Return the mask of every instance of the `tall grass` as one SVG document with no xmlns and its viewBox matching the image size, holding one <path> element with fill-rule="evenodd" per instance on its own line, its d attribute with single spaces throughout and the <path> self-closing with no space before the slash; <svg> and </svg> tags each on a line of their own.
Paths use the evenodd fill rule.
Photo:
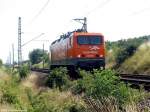
<svg viewBox="0 0 150 112">
<path fill-rule="evenodd" d="M 67 91 L 61 92 L 57 89 L 48 89 L 44 91 L 36 90 L 33 88 L 28 88 L 23 85 L 22 86 L 22 82 L 18 81 L 19 79 L 18 75 L 7 75 L 7 78 L 4 74 L 4 77 L 2 81 L 0 78 L 0 104 L 3 105 L 9 105 L 9 107 L 5 106 L 3 106 L 8 108 L 4 108 L 2 109 L 7 109 L 10 107 L 11 107 L 10 109 L 26 110 L 29 112 L 85 112 L 85 104 L 83 100 L 74 95 L 70 92 Z M 21 81 L 23 81 L 22 79 Z"/>
<path fill-rule="evenodd" d="M 135 90 L 130 88 L 129 85 L 127 85 L 119 80 L 119 78 L 115 72 L 111 70 L 105 70 L 102 71 L 98 70 L 94 70 L 93 72 L 79 71 L 83 78 L 78 80 L 77 79 L 76 85 L 73 89 L 73 91 L 75 94 L 79 94 L 83 95 L 88 106 L 88 107 L 91 111 L 92 112 L 122 112 L 126 111 L 135 110 L 130 112 L 135 112 L 140 112 L 138 107 L 137 104 L 142 101 L 146 99 L 147 100 L 150 96 L 150 94 L 148 94 L 141 90 L 142 91 Z M 145 108 L 144 106 L 143 110 L 144 110 L 148 107 Z"/>
<path fill-rule="evenodd" d="M 119 70 L 122 72 L 135 73 L 143 73 L 147 74 L 150 73 L 150 58 L 149 60 L 150 54 L 150 43 L 146 43 L 142 45 L 141 45 L 133 56 L 125 61 L 122 65 Z"/>
<path fill-rule="evenodd" d="M 103 100 L 88 98 L 85 99 L 85 103 L 86 102 L 88 106 L 87 105 L 88 111 L 89 112 L 148 112 L 150 111 L 150 107 L 142 105 L 144 106 L 142 107 L 140 106 L 134 102 L 130 102 L 132 103 L 126 105 L 122 107 L 119 107 L 115 99 L 111 97 L 109 98 L 103 98 Z"/>
<path fill-rule="evenodd" d="M 0 104 L 3 105 L 8 105 L 11 107 L 9 108 L 26 110 L 29 112 L 148 112 L 149 107 L 145 105 L 148 102 L 146 102 L 150 95 L 145 92 L 141 91 L 133 90 L 120 81 L 115 72 L 111 70 L 106 70 L 102 71 L 98 70 L 94 70 L 93 72 L 89 72 L 83 71 L 81 69 L 80 73 L 82 77 L 83 78 L 73 81 L 72 83 L 69 87 L 67 83 L 62 83 L 61 90 L 58 86 L 53 86 L 52 89 L 48 88 L 43 91 L 41 90 L 37 90 L 33 87 L 32 86 L 28 87 L 24 86 L 23 83 L 18 81 L 19 79 L 18 75 L 4 75 L 4 76 L 0 78 Z M 54 72 L 53 77 L 49 77 L 52 82 L 54 81 L 54 85 L 56 84 L 57 80 L 64 79 L 59 75 L 61 74 L 66 75 L 66 69 L 61 69 L 59 72 L 59 69 L 52 71 Z M 68 89 L 63 89 L 64 86 L 68 87 Z M 66 79 L 68 77 L 65 77 L 65 81 Z M 143 107 L 143 104 L 145 106 L 147 107 Z M 35 82 L 37 81 L 33 81 L 33 83 Z M 29 77 L 28 75 L 27 78 Z"/>
</svg>

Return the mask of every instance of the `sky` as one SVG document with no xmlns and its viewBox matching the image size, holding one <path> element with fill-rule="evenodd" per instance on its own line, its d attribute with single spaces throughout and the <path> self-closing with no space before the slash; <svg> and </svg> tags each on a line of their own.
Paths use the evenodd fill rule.
<svg viewBox="0 0 150 112">
<path fill-rule="evenodd" d="M 46 50 L 49 50 L 49 45 L 50 47 L 51 42 L 59 38 L 59 35 L 78 28 L 82 28 L 82 25 L 72 19 L 87 17 L 87 26 L 88 32 L 94 32 L 101 33 L 105 36 L 105 40 L 114 41 L 121 39 L 125 39 L 147 35 L 150 35 L 150 0 L 0 0 L 0 58 L 5 62 L 10 60 L 9 52 L 12 52 L 12 43 L 15 47 L 15 60 L 17 61 L 17 46 L 18 30 L 18 17 L 21 17 L 22 31 L 22 45 L 32 39 L 42 34 L 42 36 L 31 42 L 22 47 L 22 51 L 23 59 L 24 60 L 28 59 L 28 54 L 34 49 L 41 48 L 42 50 L 43 42 Z"/>
</svg>

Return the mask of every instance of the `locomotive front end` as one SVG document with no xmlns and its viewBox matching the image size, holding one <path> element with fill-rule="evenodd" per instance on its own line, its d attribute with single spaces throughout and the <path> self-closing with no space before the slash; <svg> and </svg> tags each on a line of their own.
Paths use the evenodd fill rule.
<svg viewBox="0 0 150 112">
<path fill-rule="evenodd" d="M 85 69 L 102 68 L 100 67 L 105 68 L 105 57 L 104 42 L 104 38 L 102 34 L 96 33 L 76 33 L 74 37 L 75 45 L 74 45 L 75 50 L 76 64 L 77 67 Z"/>
</svg>

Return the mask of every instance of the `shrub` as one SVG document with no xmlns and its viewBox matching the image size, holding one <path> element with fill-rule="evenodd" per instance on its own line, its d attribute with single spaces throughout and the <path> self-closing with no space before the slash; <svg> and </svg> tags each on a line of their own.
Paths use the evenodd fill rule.
<svg viewBox="0 0 150 112">
<path fill-rule="evenodd" d="M 61 92 L 57 89 L 47 89 L 43 91 L 44 90 L 37 91 L 39 90 L 31 90 L 34 88 L 28 88 L 24 87 L 20 81 L 18 81 L 19 78 L 15 75 L 7 75 L 7 77 L 5 76 L 3 76 L 7 78 L 0 79 L 0 104 L 5 106 L 6 105 L 10 106 L 8 109 L 21 110 L 26 110 L 29 112 L 85 112 L 84 102 L 81 98 L 74 95 L 70 92 L 69 91 Z M 7 108 L 6 106 L 6 110 Z"/>
<path fill-rule="evenodd" d="M 107 62 L 108 64 L 113 66 L 110 67 L 114 67 L 118 68 L 123 62 L 134 54 L 137 49 L 142 43 L 147 42 L 150 38 L 149 34 L 148 36 L 145 36 L 137 38 L 124 39 L 112 42 L 108 41 L 106 41 L 106 50 L 109 52 L 105 52 L 107 53 L 107 58 L 106 56 Z M 111 54 L 109 51 L 112 51 Z"/>
<path fill-rule="evenodd" d="M 78 99 L 69 92 L 61 92 L 57 90 L 53 89 L 55 90 L 48 91 L 43 93 L 37 94 L 34 93 L 30 90 L 26 90 L 29 101 L 30 105 L 29 104 L 28 111 L 31 112 L 85 112 L 85 108 L 83 103 L 82 101 Z"/>
<path fill-rule="evenodd" d="M 116 61 L 118 67 L 120 64 L 121 64 L 127 59 L 134 54 L 137 48 L 135 48 L 137 47 L 133 45 L 129 45 L 124 47 L 119 47 L 121 48 L 117 50 L 119 51 L 116 52 L 115 62 Z"/>
<path fill-rule="evenodd" d="M 19 88 L 17 80 L 18 80 L 17 77 L 13 76 L 12 75 L 9 79 L 2 81 L 1 80 L 0 86 L 0 90 L 1 94 L 0 98 L 1 104 L 10 104 L 14 106 L 16 108 L 22 108 L 23 106 L 21 103 L 19 96 L 20 92 L 20 88 Z"/>
<path fill-rule="evenodd" d="M 2 67 L 3 63 L 1 59 L 0 60 L 0 69 Z"/>
<path fill-rule="evenodd" d="M 24 65 L 22 66 L 21 66 L 19 70 L 19 74 L 21 79 L 27 77 L 27 76 L 29 72 L 29 67 Z"/>
<path fill-rule="evenodd" d="M 4 71 L 8 74 L 12 74 L 12 71 L 10 67 L 5 67 Z"/>
<path fill-rule="evenodd" d="M 80 71 L 80 73 L 83 77 L 83 78 L 78 80 L 75 87 L 74 86 L 73 92 L 76 93 L 85 92 L 85 95 L 89 97 L 90 96 L 94 98 L 98 98 L 101 99 L 105 97 L 112 97 L 116 98 L 116 99 L 119 104 L 123 104 L 129 101 L 129 94 L 131 90 L 127 85 L 122 82 L 120 82 L 120 80 L 116 73 L 114 71 L 110 70 L 102 70 L 104 71 L 98 70 L 94 70 L 93 73 L 84 71 Z"/>
<path fill-rule="evenodd" d="M 49 87 L 54 88 L 59 88 L 60 91 L 62 88 L 62 86 L 67 85 L 69 82 L 67 74 L 67 69 L 62 67 L 58 68 L 56 68 L 52 70 L 47 80 L 47 82 L 46 82 Z"/>
<path fill-rule="evenodd" d="M 6 102 L 10 104 L 13 104 L 18 103 L 19 100 L 18 99 L 16 93 L 13 88 L 10 87 L 10 88 L 7 87 L 6 89 L 5 86 L 2 90 L 2 95 L 3 93 L 2 97 L 1 102 L 4 102 L 2 103 Z"/>
<path fill-rule="evenodd" d="M 150 62 L 149 58 L 150 54 L 150 45 L 149 43 L 145 43 L 141 45 L 133 56 L 128 59 L 123 63 L 119 69 L 119 71 L 130 73 L 139 73 L 146 74 L 150 73 L 150 69 L 149 65 L 150 67 Z"/>
</svg>

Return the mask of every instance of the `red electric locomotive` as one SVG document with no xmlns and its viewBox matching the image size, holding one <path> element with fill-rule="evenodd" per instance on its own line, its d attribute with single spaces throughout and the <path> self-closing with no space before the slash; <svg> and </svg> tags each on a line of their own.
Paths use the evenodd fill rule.
<svg viewBox="0 0 150 112">
<path fill-rule="evenodd" d="M 105 67 L 105 57 L 104 40 L 104 36 L 100 33 L 95 33 L 81 32 L 75 31 L 71 33 L 69 33 L 66 35 L 61 36 L 60 38 L 52 43 L 50 47 L 50 56 L 51 68 L 55 67 L 64 66 L 74 68 L 81 68 L 85 69 Z"/>
</svg>

